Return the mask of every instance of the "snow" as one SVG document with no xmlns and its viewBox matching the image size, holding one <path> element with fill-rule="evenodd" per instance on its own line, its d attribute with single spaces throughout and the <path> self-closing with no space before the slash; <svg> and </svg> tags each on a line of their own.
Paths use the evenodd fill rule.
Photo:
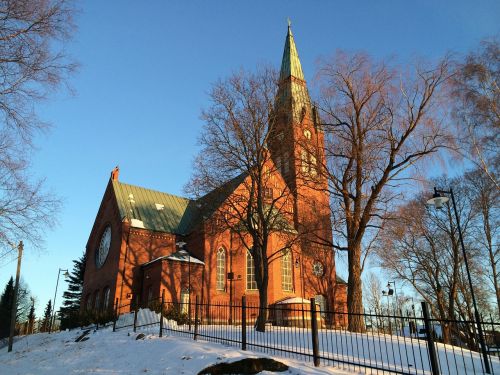
<svg viewBox="0 0 500 375">
<path fill-rule="evenodd" d="M 180 250 L 168 256 L 163 256 L 142 264 L 142 266 L 145 266 L 155 262 L 162 259 L 166 259 L 174 261 L 183 262 L 188 262 L 194 264 L 199 264 L 203 265 L 206 264 L 202 261 L 194 257 L 190 256 L 188 252 L 185 250 Z"/>
<path fill-rule="evenodd" d="M 409 373 L 431 374 L 430 364 L 426 340 L 409 337 L 385 334 L 361 333 L 351 333 L 344 330 L 335 330 L 319 329 L 320 355 L 324 358 L 329 358 L 329 363 L 322 359 L 323 364 L 333 364 L 333 360 L 338 365 L 351 369 L 360 370 L 359 366 L 351 365 L 355 363 Z M 308 363 L 312 363 L 312 351 L 310 330 L 302 330 L 291 327 L 283 327 L 268 325 L 265 333 L 254 331 L 251 327 L 247 327 L 247 348 L 259 350 L 259 346 L 270 346 L 278 349 L 270 351 L 282 357 L 293 357 L 304 360 Z M 482 373 L 482 356 L 478 353 L 454 346 L 435 343 L 441 374 L 455 374 Z M 204 324 L 199 326 L 199 334 L 201 339 L 218 338 L 218 341 L 235 342 L 241 341 L 241 326 L 229 326 L 217 324 Z M 159 315 L 148 309 L 139 309 L 138 314 L 138 325 L 152 324 L 147 328 L 157 335 L 159 327 Z M 178 325 L 176 321 L 164 319 L 163 329 L 177 332 L 189 336 L 187 325 Z M 133 326 L 134 314 L 122 314 L 117 322 L 117 327 Z M 500 373 L 500 362 L 498 358 L 492 357 L 492 364 L 495 375 Z M 376 370 L 366 369 L 367 374 L 377 373 Z M 300 353 L 295 355 L 291 352 Z"/>
<path fill-rule="evenodd" d="M 14 344 L 13 352 L 7 353 L 7 347 L 0 348 L 0 374 L 42 374 L 60 375 L 75 374 L 195 374 L 213 364 L 221 362 L 230 362 L 249 357 L 271 357 L 260 353 L 256 353 L 218 344 L 167 335 L 159 339 L 156 328 L 154 334 L 137 328 L 137 333 L 133 333 L 131 329 L 124 329 L 113 332 L 111 327 L 97 330 L 91 330 L 88 341 L 76 342 L 74 341 L 82 333 L 81 329 L 50 334 L 43 333 L 20 337 Z M 298 360 L 275 358 L 291 367 L 285 374 L 290 375 L 335 374 L 342 375 L 351 373 L 329 367 L 315 368 L 312 363 L 304 363 Z M 140 332 L 145 332 L 146 336 L 144 340 L 135 339 Z M 260 374 L 279 374 L 265 371 Z"/>
<path fill-rule="evenodd" d="M 297 297 L 292 297 L 294 298 L 289 298 L 276 303 L 277 304 L 305 304 L 310 303 L 310 300 L 305 299 Z"/>
<path fill-rule="evenodd" d="M 137 228 L 141 228 L 145 229 L 144 223 L 141 220 L 132 218 L 131 221 L 131 226 Z"/>
<path fill-rule="evenodd" d="M 83 331 L 76 330 L 50 334 L 44 333 L 20 337 L 15 341 L 13 353 L 8 353 L 5 345 L 0 347 L 0 374 L 91 374 L 95 373 L 126 374 L 148 373 L 153 374 L 194 374 L 215 363 L 230 362 L 249 357 L 272 357 L 268 354 L 240 350 L 239 346 L 228 346 L 224 344 L 205 341 L 206 336 L 219 337 L 221 342 L 225 339 L 239 341 L 241 336 L 241 326 L 199 325 L 199 340 L 194 341 L 186 326 L 164 318 L 164 337 L 158 337 L 159 325 L 159 315 L 147 308 L 138 311 L 137 332 L 133 332 L 134 313 L 122 314 L 117 322 L 117 331 L 113 332 L 110 326 L 91 331 L 87 341 L 74 342 Z M 319 333 L 320 355 L 334 360 L 381 366 L 413 373 L 430 374 L 425 340 L 412 339 L 404 336 L 363 334 L 321 329 Z M 283 374 L 351 374 L 358 373 L 363 369 L 357 366 L 354 373 L 338 367 L 326 366 L 323 359 L 321 367 L 315 368 L 310 358 L 305 358 L 304 354 L 310 354 L 310 333 L 292 328 L 269 326 L 265 333 L 256 332 L 249 327 L 247 333 L 247 349 L 259 348 L 251 345 L 274 345 L 282 351 L 276 349 L 274 358 L 290 366 L 290 370 Z M 481 357 L 478 353 L 436 343 L 438 359 L 443 374 L 451 373 L 462 374 L 473 372 L 481 373 Z M 498 358 L 492 358 L 494 373 L 500 373 L 500 363 Z M 292 350 L 304 353 L 298 357 L 284 351 Z M 140 332 L 145 334 L 144 341 L 135 339 Z M 381 371 L 366 369 L 367 373 L 375 374 Z M 179 337 L 179 331 L 183 335 L 188 337 Z"/>
</svg>

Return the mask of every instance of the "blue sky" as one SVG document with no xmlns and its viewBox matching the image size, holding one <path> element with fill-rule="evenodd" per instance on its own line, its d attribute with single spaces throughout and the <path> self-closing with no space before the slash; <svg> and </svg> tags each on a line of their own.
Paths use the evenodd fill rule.
<svg viewBox="0 0 500 375">
<path fill-rule="evenodd" d="M 450 51 L 462 53 L 474 47 L 485 36 L 500 35 L 500 1 L 247 1 L 116 1 L 79 1 L 80 11 L 76 18 L 78 29 L 67 50 L 82 66 L 69 82 L 76 94 L 60 91 L 38 107 L 39 115 L 54 126 L 49 134 L 38 137 L 32 174 L 46 178 L 46 186 L 63 198 L 64 204 L 56 229 L 47 233 L 44 251 L 38 251 L 26 246 L 22 269 L 22 276 L 38 299 L 37 314 L 41 314 L 47 301 L 53 298 L 58 268 L 72 268 L 72 260 L 82 255 L 111 170 L 119 164 L 121 181 L 180 195 L 190 175 L 192 161 L 197 151 L 196 141 L 202 125 L 199 116 L 201 108 L 208 106 L 207 93 L 212 83 L 241 68 L 252 69 L 262 62 L 279 67 L 283 50 L 288 16 L 292 21 L 292 27 L 306 79 L 312 81 L 318 57 L 332 54 L 337 48 L 352 51 L 363 50 L 377 57 L 395 56 L 403 62 L 417 56 L 435 59 Z M 0 288 L 15 272 L 15 261 L 0 258 Z M 66 285 L 63 281 L 59 288 L 57 306 Z"/>
</svg>

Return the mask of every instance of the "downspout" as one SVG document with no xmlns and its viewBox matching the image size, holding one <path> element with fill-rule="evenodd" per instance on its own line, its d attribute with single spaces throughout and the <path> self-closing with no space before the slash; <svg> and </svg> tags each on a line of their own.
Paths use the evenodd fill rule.
<svg viewBox="0 0 500 375">
<path fill-rule="evenodd" d="M 121 269 L 122 278 L 120 290 L 119 305 L 120 307 L 122 304 L 123 290 L 125 275 L 125 271 L 127 260 L 128 260 L 129 242 L 131 231 L 131 223 L 129 223 L 129 226 L 127 236 L 126 245 L 126 249 L 124 257 L 124 262 L 122 270 Z M 122 228 L 123 226 L 123 221 L 122 223 Z"/>
</svg>

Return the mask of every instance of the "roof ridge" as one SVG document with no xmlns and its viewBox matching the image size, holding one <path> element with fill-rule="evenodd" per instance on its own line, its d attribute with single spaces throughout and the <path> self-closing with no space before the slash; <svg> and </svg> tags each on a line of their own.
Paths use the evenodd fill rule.
<svg viewBox="0 0 500 375">
<path fill-rule="evenodd" d="M 133 187 L 151 191 L 154 192 L 167 195 L 178 198 L 183 199 L 187 201 L 194 201 L 194 200 L 189 198 L 178 195 L 165 192 L 155 189 L 147 188 L 142 186 L 126 183 L 120 181 L 114 180 L 113 183 L 115 183 L 119 184 Z"/>
<path fill-rule="evenodd" d="M 192 200 L 195 201 L 199 201 L 204 199 L 208 197 L 209 195 L 214 193 L 219 190 L 219 191 L 224 189 L 230 187 L 231 184 L 236 182 L 243 177 L 246 177 L 248 174 L 248 172 L 241 172 L 241 173 L 234 177 L 227 180 L 223 183 L 220 186 L 216 187 L 203 195 L 195 199 Z"/>
</svg>

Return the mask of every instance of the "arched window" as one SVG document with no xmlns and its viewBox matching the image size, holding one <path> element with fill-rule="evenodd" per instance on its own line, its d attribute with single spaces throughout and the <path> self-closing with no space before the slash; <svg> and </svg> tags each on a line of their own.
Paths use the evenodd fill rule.
<svg viewBox="0 0 500 375">
<path fill-rule="evenodd" d="M 216 289 L 219 290 L 225 290 L 225 275 L 226 271 L 225 269 L 226 263 L 226 259 L 225 252 L 224 248 L 220 248 L 217 252 L 216 267 Z"/>
<path fill-rule="evenodd" d="M 89 311 L 92 309 L 92 294 L 88 294 L 86 298 L 86 310 Z"/>
<path fill-rule="evenodd" d="M 152 285 L 150 285 L 148 286 L 147 299 L 147 303 L 150 303 L 152 301 L 153 297 L 153 290 Z"/>
<path fill-rule="evenodd" d="M 94 310 L 97 311 L 98 311 L 100 307 L 99 294 L 99 290 L 97 290 L 95 291 L 94 304 Z"/>
<path fill-rule="evenodd" d="M 290 168 L 289 153 L 285 151 L 283 155 L 283 168 L 282 172 L 284 173 L 288 173 Z"/>
<path fill-rule="evenodd" d="M 254 260 L 252 256 L 249 251 L 247 251 L 246 264 L 247 275 L 246 280 L 246 289 L 249 290 L 257 290 L 257 284 L 255 278 L 255 269 Z"/>
<path fill-rule="evenodd" d="M 107 287 L 104 289 L 103 296 L 103 310 L 106 311 L 109 309 L 110 305 L 110 289 L 111 288 Z"/>
<path fill-rule="evenodd" d="M 302 171 L 304 173 L 308 173 L 309 171 L 309 164 L 308 155 L 307 151 L 303 150 L 301 152 Z"/>
<path fill-rule="evenodd" d="M 282 290 L 288 292 L 293 291 L 292 274 L 292 260 L 291 251 L 288 249 L 286 249 L 281 259 Z"/>
<path fill-rule="evenodd" d="M 281 172 L 279 173 L 283 173 L 283 165 L 281 156 L 277 156 L 276 159 L 276 168 Z"/>
<path fill-rule="evenodd" d="M 181 292 L 181 296 L 180 300 L 181 304 L 181 312 L 182 314 L 186 314 L 188 313 L 189 305 L 189 291 L 187 288 L 183 288 Z"/>
<path fill-rule="evenodd" d="M 315 156 L 311 154 L 310 157 L 310 173 L 312 177 L 317 176 L 318 171 L 317 170 L 317 160 Z"/>
<path fill-rule="evenodd" d="M 324 317 L 326 316 L 327 305 L 326 304 L 326 298 L 322 295 L 318 295 L 314 296 L 315 301 L 319 306 L 319 311 L 321 316 Z"/>
</svg>

